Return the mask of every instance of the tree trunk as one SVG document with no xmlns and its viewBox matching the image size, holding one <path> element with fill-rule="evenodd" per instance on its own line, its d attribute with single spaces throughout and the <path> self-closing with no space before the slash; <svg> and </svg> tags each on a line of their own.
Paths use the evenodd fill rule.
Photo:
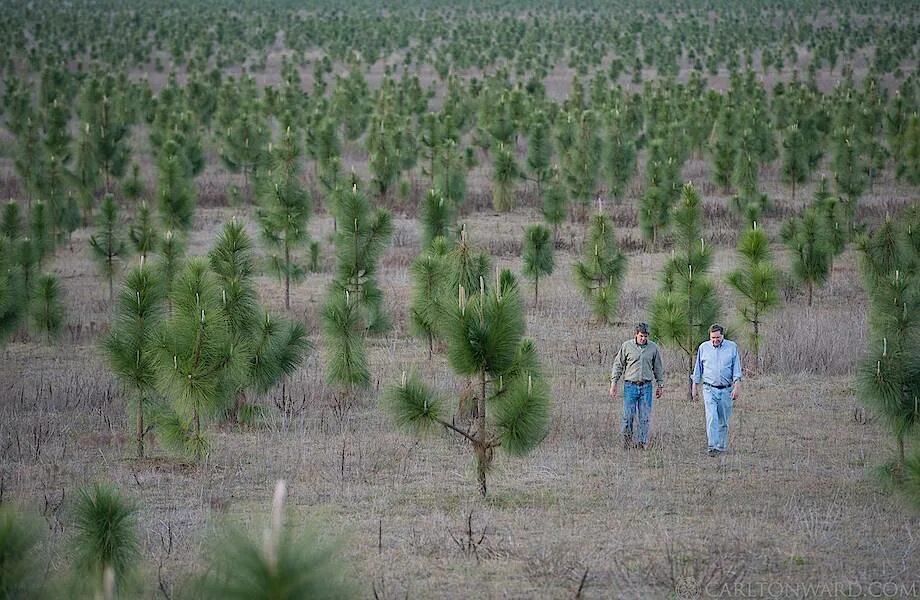
<svg viewBox="0 0 920 600">
<path fill-rule="evenodd" d="M 476 446 L 479 488 L 481 494 L 484 498 L 487 492 L 486 479 L 487 442 L 486 421 L 486 374 L 484 370 L 480 374 L 480 396 L 477 401 L 478 411 L 477 422 Z"/>
<path fill-rule="evenodd" d="M 694 362 L 695 358 L 692 354 L 688 358 L 688 368 L 687 395 L 688 401 L 693 401 L 693 383 L 692 378 L 694 367 Z"/>
<path fill-rule="evenodd" d="M 759 331 L 759 321 L 753 321 L 754 342 L 752 345 L 752 349 L 754 356 L 754 374 L 758 373 L 760 370 L 760 363 L 759 346 L 760 342 Z"/>
<path fill-rule="evenodd" d="M 289 311 L 290 305 L 289 301 L 290 283 L 290 250 L 288 241 L 286 236 L 285 241 L 285 309 Z"/>
<path fill-rule="evenodd" d="M 429 331 L 427 336 L 428 338 L 428 360 L 431 361 L 433 354 L 433 336 L 431 332 Z"/>
<path fill-rule="evenodd" d="M 536 309 L 538 302 L 539 275 L 540 274 L 536 274 L 535 276 L 534 289 L 534 308 Z"/>
<path fill-rule="evenodd" d="M 200 416 L 197 406 L 194 410 L 194 429 L 196 438 L 195 445 L 195 456 L 196 462 L 201 460 L 201 453 L 200 446 L 198 442 L 198 438 L 200 438 Z"/>
<path fill-rule="evenodd" d="M 903 435 L 897 435 L 898 453 L 898 471 L 902 476 L 905 464 L 905 444 Z"/>
<path fill-rule="evenodd" d="M 812 306 L 813 296 L 813 284 L 814 283 L 810 282 L 808 284 L 808 288 L 807 303 L 810 308 Z"/>
<path fill-rule="evenodd" d="M 137 405 L 136 424 L 136 433 L 137 457 L 140 459 L 144 458 L 145 453 L 144 444 L 144 432 L 143 409 L 143 396 L 139 396 Z"/>
<path fill-rule="evenodd" d="M 796 186 L 795 177 L 793 177 L 791 183 L 792 183 L 792 187 L 791 192 L 792 192 L 791 197 L 792 202 L 794 203 L 795 201 Z"/>
</svg>

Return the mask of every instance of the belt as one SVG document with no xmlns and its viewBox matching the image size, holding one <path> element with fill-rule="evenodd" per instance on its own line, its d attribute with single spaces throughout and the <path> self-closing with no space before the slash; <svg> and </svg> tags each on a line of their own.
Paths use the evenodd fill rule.
<svg viewBox="0 0 920 600">
<path fill-rule="evenodd" d="M 640 387 L 646 384 L 650 384 L 652 380 L 636 381 L 632 381 L 626 380 L 626 383 L 630 383 Z"/>
<path fill-rule="evenodd" d="M 717 385 L 704 382 L 703 385 L 711 387 L 717 389 L 725 389 L 731 387 L 731 384 L 721 385 Z"/>
</svg>

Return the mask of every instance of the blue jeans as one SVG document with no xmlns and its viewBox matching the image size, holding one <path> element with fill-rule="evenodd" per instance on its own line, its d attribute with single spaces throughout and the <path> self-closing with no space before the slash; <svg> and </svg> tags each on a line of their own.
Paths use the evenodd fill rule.
<svg viewBox="0 0 920 600">
<path fill-rule="evenodd" d="M 719 389 L 703 384 L 703 395 L 707 430 L 708 448 L 723 451 L 727 450 L 728 436 L 728 424 L 732 411 L 731 386 L 724 389 Z"/>
<path fill-rule="evenodd" d="M 640 386 L 628 381 L 624 385 L 624 410 L 621 429 L 621 435 L 632 437 L 634 417 L 638 416 L 638 442 L 642 444 L 647 443 L 650 426 L 650 417 L 652 405 L 652 382 Z"/>
</svg>

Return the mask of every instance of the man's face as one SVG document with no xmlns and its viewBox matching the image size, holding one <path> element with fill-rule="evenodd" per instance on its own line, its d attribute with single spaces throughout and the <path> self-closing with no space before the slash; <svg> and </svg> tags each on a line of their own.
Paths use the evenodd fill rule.
<svg viewBox="0 0 920 600">
<path fill-rule="evenodd" d="M 644 345 L 647 343 L 648 339 L 648 333 L 641 332 L 637 332 L 636 335 L 636 343 L 639 345 Z"/>
<path fill-rule="evenodd" d="M 719 331 L 710 332 L 710 340 L 713 346 L 716 347 L 720 346 L 724 338 L 723 333 Z"/>
</svg>

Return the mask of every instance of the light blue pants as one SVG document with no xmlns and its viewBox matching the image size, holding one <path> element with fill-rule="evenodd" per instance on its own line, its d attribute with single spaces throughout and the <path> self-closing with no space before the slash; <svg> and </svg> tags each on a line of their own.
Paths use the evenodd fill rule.
<svg viewBox="0 0 920 600">
<path fill-rule="evenodd" d="M 719 389 L 703 384 L 703 395 L 707 430 L 708 448 L 723 451 L 727 450 L 728 438 L 728 424 L 732 411 L 731 386 L 724 389 Z"/>
<path fill-rule="evenodd" d="M 634 419 L 638 416 L 638 424 L 637 441 L 642 444 L 647 444 L 650 427 L 650 417 L 652 405 L 652 392 L 653 384 L 649 382 L 641 386 L 627 381 L 624 385 L 624 410 L 621 429 L 621 435 L 632 437 Z"/>
</svg>

